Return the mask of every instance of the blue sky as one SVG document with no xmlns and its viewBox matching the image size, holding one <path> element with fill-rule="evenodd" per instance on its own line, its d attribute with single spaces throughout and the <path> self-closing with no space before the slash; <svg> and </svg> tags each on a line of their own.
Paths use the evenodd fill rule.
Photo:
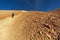
<svg viewBox="0 0 60 40">
<path fill-rule="evenodd" d="M 0 0 L 0 10 L 34 10 L 45 11 L 54 10 L 55 9 L 60 8 L 60 0 Z"/>
</svg>

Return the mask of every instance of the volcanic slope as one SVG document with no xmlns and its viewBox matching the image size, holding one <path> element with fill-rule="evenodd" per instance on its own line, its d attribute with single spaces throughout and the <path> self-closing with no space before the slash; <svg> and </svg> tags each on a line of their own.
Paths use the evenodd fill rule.
<svg viewBox="0 0 60 40">
<path fill-rule="evenodd" d="M 10 15 L 10 16 L 4 19 L 1 20 L 0 24 L 1 23 L 0 26 L 1 26 L 0 33 L 1 33 L 1 36 L 0 37 L 1 40 L 59 40 L 59 37 L 60 37 L 60 17 L 59 17 L 60 16 L 59 13 L 50 13 L 50 12 L 26 11 L 26 12 L 25 11 L 22 11 L 22 12 L 16 12 L 17 13 L 19 14 L 14 16 L 14 18 L 11 17 Z M 2 24 L 5 24 L 6 26 L 2 25 Z M 2 20 L 4 20 L 2 21 Z M 15 12 L 14 13 L 15 13 Z"/>
</svg>

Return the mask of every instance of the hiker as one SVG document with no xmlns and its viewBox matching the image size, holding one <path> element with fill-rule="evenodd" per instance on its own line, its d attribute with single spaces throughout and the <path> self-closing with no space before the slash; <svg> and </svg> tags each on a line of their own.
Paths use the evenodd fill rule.
<svg viewBox="0 0 60 40">
<path fill-rule="evenodd" d="M 14 17 L 14 13 L 12 13 L 12 19 Z"/>
</svg>

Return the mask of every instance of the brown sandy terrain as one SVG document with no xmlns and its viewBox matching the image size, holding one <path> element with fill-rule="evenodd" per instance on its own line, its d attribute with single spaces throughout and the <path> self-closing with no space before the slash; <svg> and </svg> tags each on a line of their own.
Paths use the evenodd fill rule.
<svg viewBox="0 0 60 40">
<path fill-rule="evenodd" d="M 60 13 L 56 12 L 58 13 L 54 13 L 57 11 L 53 12 L 45 12 L 31 11 L 20 11 L 12 10 L 14 11 L 10 10 L 11 11 L 5 10 L 0 10 L 0 40 L 60 40 L 59 38 L 60 36 Z M 12 13 L 13 11 L 15 15 L 13 19 L 12 17 Z"/>
</svg>

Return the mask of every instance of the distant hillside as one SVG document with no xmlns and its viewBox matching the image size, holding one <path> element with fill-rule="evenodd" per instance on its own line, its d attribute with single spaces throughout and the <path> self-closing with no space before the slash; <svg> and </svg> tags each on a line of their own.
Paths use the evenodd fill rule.
<svg viewBox="0 0 60 40">
<path fill-rule="evenodd" d="M 50 11 L 48 12 L 52 12 L 56 13 L 56 12 L 60 13 L 60 8 L 55 10 Z"/>
</svg>

